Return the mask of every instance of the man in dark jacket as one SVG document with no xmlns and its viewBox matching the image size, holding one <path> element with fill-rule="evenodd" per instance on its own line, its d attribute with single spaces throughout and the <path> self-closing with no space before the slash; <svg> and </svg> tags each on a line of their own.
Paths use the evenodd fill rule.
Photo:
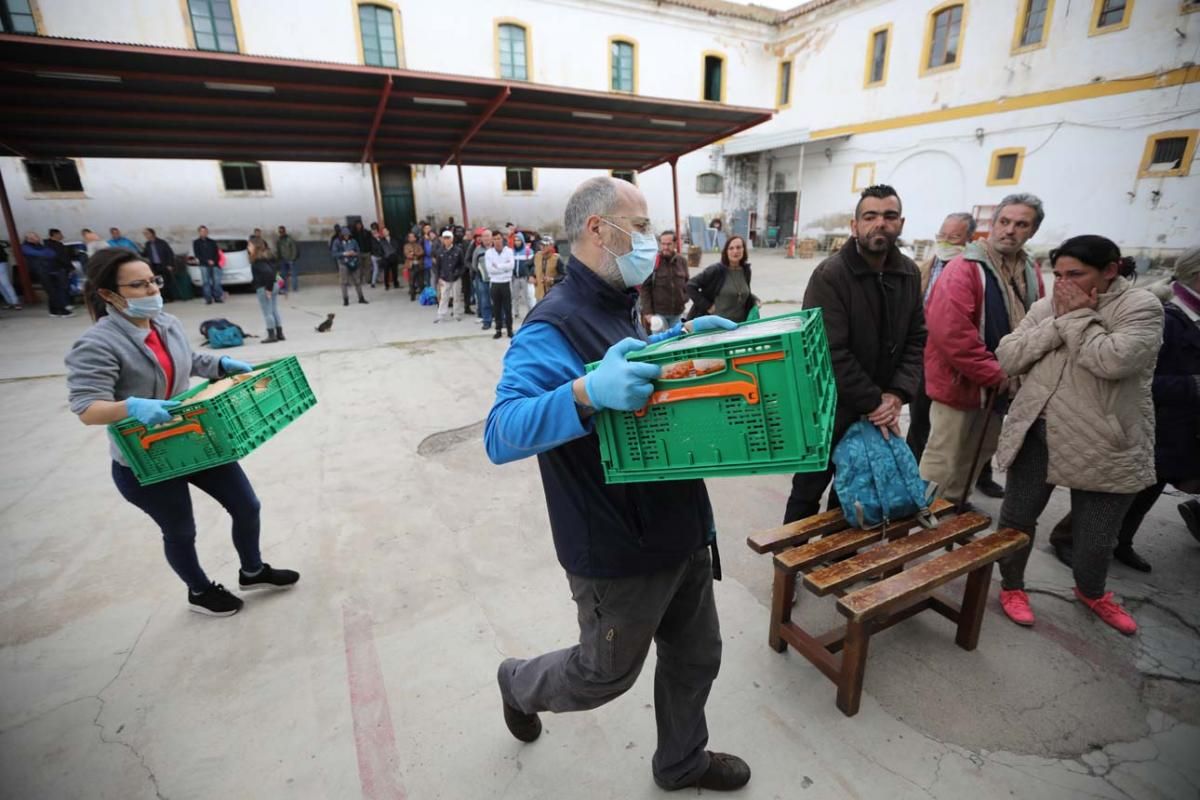
<svg viewBox="0 0 1200 800">
<path fill-rule="evenodd" d="M 453 242 L 453 232 L 448 229 L 442 233 L 440 246 L 433 251 L 433 269 L 437 282 L 439 305 L 435 323 L 444 321 L 451 312 L 450 304 L 453 302 L 452 314 L 455 321 L 461 321 L 463 314 L 462 276 L 465 269 L 465 264 L 462 246 Z"/>
<path fill-rule="evenodd" d="M 676 251 L 674 231 L 664 231 L 659 236 L 659 252 L 656 258 L 654 271 L 639 290 L 643 325 L 647 331 L 651 331 L 651 317 L 656 315 L 661 318 L 662 326 L 654 331 L 669 329 L 681 320 L 687 300 L 687 286 L 689 275 L 686 259 Z"/>
<path fill-rule="evenodd" d="M 206 305 L 215 302 L 222 303 L 224 294 L 221 279 L 220 254 L 218 244 L 208 237 L 208 228 L 202 225 L 198 229 L 198 238 L 193 241 L 193 254 L 200 267 L 202 278 L 202 288 Z"/>
<path fill-rule="evenodd" d="M 161 291 L 166 302 L 171 302 L 177 299 L 177 295 L 173 271 L 175 258 L 173 250 L 165 240 L 158 239 L 153 228 L 144 229 L 145 242 L 141 255 L 143 259 L 149 263 L 154 274 L 163 278 L 164 283 Z"/>
<path fill-rule="evenodd" d="M 59 229 L 49 229 L 48 240 L 42 240 L 35 234 L 27 234 L 22 250 L 32 268 L 40 275 L 42 284 L 47 294 L 50 315 L 57 317 L 68 317 L 73 315 L 70 304 L 69 277 L 74 268 L 69 252 L 63 242 L 63 235 Z"/>
<path fill-rule="evenodd" d="M 841 250 L 821 263 L 809 280 L 803 302 L 804 308 L 822 308 L 838 393 L 833 435 L 834 448 L 853 422 L 865 415 L 885 436 L 900 435 L 899 420 L 901 408 L 917 394 L 922 382 L 922 360 L 926 335 L 918 267 L 895 247 L 904 223 L 900 198 L 891 186 L 879 185 L 864 189 L 851 224 L 852 236 Z M 820 499 L 832 477 L 832 466 L 821 473 L 796 473 L 784 518 L 785 524 L 818 513 Z M 839 505 L 835 492 L 831 492 L 829 508 Z"/>
</svg>

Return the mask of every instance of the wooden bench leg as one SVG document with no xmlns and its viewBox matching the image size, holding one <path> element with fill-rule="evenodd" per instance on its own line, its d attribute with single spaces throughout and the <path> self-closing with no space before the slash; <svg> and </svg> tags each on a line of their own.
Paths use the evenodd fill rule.
<svg viewBox="0 0 1200 800">
<path fill-rule="evenodd" d="M 842 664 L 838 681 L 837 706 L 847 716 L 853 716 L 859 712 L 870 632 L 868 626 L 872 623 L 868 622 L 848 622 L 842 657 Z"/>
<path fill-rule="evenodd" d="M 769 646 L 777 652 L 782 653 L 786 651 L 787 645 L 781 636 L 781 626 L 790 621 L 795 594 L 797 574 L 783 569 L 776 568 L 772 592 L 772 599 L 769 638 Z"/>
<path fill-rule="evenodd" d="M 965 650 L 971 651 L 976 648 L 979 640 L 983 617 L 989 592 L 992 569 L 991 562 L 969 573 L 963 598 L 956 634 L 956 643 Z"/>
</svg>

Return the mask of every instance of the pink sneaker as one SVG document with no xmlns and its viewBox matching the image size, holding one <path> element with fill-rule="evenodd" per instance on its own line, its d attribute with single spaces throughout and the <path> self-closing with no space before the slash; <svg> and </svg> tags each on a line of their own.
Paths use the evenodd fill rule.
<svg viewBox="0 0 1200 800">
<path fill-rule="evenodd" d="M 1030 626 L 1034 624 L 1035 618 L 1030 606 L 1027 594 L 1022 590 L 1002 590 L 1000 592 L 1000 600 L 1002 608 L 1007 617 L 1015 623 L 1024 626 Z"/>
<path fill-rule="evenodd" d="M 1082 594 L 1077 587 L 1073 590 L 1077 598 L 1088 607 L 1107 624 L 1126 635 L 1134 635 L 1137 630 L 1137 624 L 1129 613 L 1113 600 L 1113 592 L 1108 592 L 1098 599 L 1092 599 Z"/>
</svg>

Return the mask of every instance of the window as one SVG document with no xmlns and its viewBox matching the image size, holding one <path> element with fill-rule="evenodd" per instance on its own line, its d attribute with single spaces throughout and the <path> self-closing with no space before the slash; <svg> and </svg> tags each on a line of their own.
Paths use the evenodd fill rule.
<svg viewBox="0 0 1200 800">
<path fill-rule="evenodd" d="M 717 102 L 723 102 L 725 96 L 724 57 L 719 54 L 703 54 L 703 73 L 702 100 Z"/>
<path fill-rule="evenodd" d="M 777 81 L 777 90 L 776 105 L 781 110 L 790 106 L 791 75 L 793 63 L 791 60 L 786 60 L 780 63 Z"/>
<path fill-rule="evenodd" d="M 221 162 L 221 169 L 225 188 L 227 192 L 247 191 L 265 191 L 266 187 L 262 165 L 256 162 Z"/>
<path fill-rule="evenodd" d="M 636 170 L 612 170 L 610 174 L 613 178 L 626 181 L 632 184 L 636 185 Z"/>
<path fill-rule="evenodd" d="M 531 168 L 520 167 L 522 168 L 510 167 L 505 170 L 505 190 L 509 192 L 531 192 L 535 190 L 534 170 Z"/>
<path fill-rule="evenodd" d="M 1148 137 L 1138 177 L 1183 177 L 1189 174 L 1197 143 L 1198 130 L 1159 132 Z"/>
<path fill-rule="evenodd" d="M 941 5 L 930 12 L 927 23 L 925 43 L 921 72 L 925 73 L 956 68 L 961 60 L 961 35 L 966 6 L 961 3 Z"/>
<path fill-rule="evenodd" d="M 399 65 L 394 17 L 395 11 L 390 8 L 374 5 L 362 4 L 358 8 L 363 63 L 372 66 L 397 68 Z"/>
<path fill-rule="evenodd" d="M 1050 21 L 1053 11 L 1053 0 L 1022 0 L 1018 16 L 1016 29 L 1014 35 L 1013 52 L 1018 53 L 1037 49 L 1045 45 Z"/>
<path fill-rule="evenodd" d="M 696 179 L 696 189 L 697 193 L 710 195 L 723 193 L 723 178 L 719 173 L 707 172 L 698 175 Z"/>
<path fill-rule="evenodd" d="M 501 78 L 515 80 L 529 80 L 529 68 L 527 30 L 523 25 L 508 23 L 498 24 L 497 33 L 498 73 Z"/>
<path fill-rule="evenodd" d="M 31 188 L 34 193 L 72 192 L 82 192 L 83 190 L 76 163 L 70 159 L 55 159 L 51 160 L 24 160 L 24 164 Z"/>
<path fill-rule="evenodd" d="M 637 92 L 636 51 L 635 44 L 629 40 L 615 39 L 609 39 L 610 79 L 610 87 L 612 91 L 632 93 Z"/>
<path fill-rule="evenodd" d="M 38 33 L 35 18 L 28 0 L 0 0 L 0 28 L 5 33 L 25 33 L 34 34 Z"/>
<path fill-rule="evenodd" d="M 992 154 L 987 183 L 990 186 L 1001 186 L 1016 185 L 1019 181 L 1025 154 L 1025 148 L 1008 148 L 994 151 Z"/>
<path fill-rule="evenodd" d="M 852 179 L 852 192 L 859 192 L 875 183 L 875 162 L 866 162 L 854 164 Z"/>
<path fill-rule="evenodd" d="M 197 49 L 227 52 L 238 52 L 239 48 L 231 3 L 231 0 L 188 0 L 188 8 L 190 15 L 191 25 Z"/>
<path fill-rule="evenodd" d="M 891 30 L 893 26 L 889 24 L 872 30 L 869 35 L 864 83 L 865 88 L 885 85 L 887 78 L 887 73 Z"/>
<path fill-rule="evenodd" d="M 1089 35 L 1093 35 L 1112 32 L 1125 29 L 1129 26 L 1135 0 L 1093 0 L 1093 8 Z"/>
</svg>

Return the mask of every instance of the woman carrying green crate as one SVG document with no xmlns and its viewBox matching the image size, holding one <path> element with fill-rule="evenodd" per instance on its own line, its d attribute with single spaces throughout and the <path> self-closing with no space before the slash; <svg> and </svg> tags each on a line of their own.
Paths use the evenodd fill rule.
<svg viewBox="0 0 1200 800">
<path fill-rule="evenodd" d="M 171 421 L 175 402 L 167 399 L 187 390 L 191 375 L 212 379 L 252 370 L 251 365 L 231 358 L 192 352 L 179 319 L 162 312 L 161 280 L 139 256 L 122 248 L 107 248 L 96 253 L 87 264 L 87 304 L 95 323 L 75 342 L 66 357 L 70 409 L 87 425 L 108 425 L 132 416 L 147 426 Z M 124 498 L 150 516 L 161 529 L 167 562 L 187 585 L 190 610 L 214 616 L 230 616 L 242 608 L 243 601 L 207 577 L 200 565 L 195 548 L 196 529 L 188 484 L 194 485 L 217 500 L 232 517 L 232 538 L 240 559 L 239 586 L 243 590 L 290 587 L 300 579 L 295 571 L 275 569 L 260 560 L 260 504 L 245 474 L 236 462 L 147 486 L 140 485 L 114 443 L 110 442 L 113 481 Z"/>
</svg>

